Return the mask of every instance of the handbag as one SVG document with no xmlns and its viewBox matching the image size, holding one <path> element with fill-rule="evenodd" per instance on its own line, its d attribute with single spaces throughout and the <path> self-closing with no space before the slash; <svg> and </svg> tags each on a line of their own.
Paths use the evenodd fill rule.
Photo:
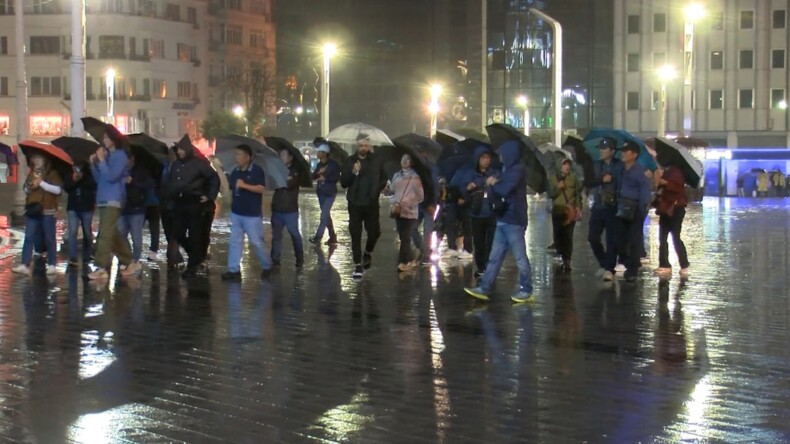
<svg viewBox="0 0 790 444">
<path fill-rule="evenodd" d="M 638 202 L 634 200 L 620 197 L 617 204 L 617 210 L 616 217 L 625 221 L 632 221 L 635 219 L 638 209 Z"/>
<path fill-rule="evenodd" d="M 405 189 L 398 202 L 393 203 L 390 207 L 389 214 L 390 218 L 396 219 L 401 216 L 401 202 L 407 191 L 413 176 L 410 176 Z"/>
<path fill-rule="evenodd" d="M 570 202 L 567 196 L 565 188 L 563 190 L 563 194 L 565 198 L 567 204 L 564 208 L 564 212 L 565 218 L 563 225 L 568 225 L 577 221 L 581 220 L 581 211 L 576 207 L 569 204 Z"/>
<path fill-rule="evenodd" d="M 43 216 L 43 204 L 39 202 L 27 204 L 25 206 L 25 213 L 24 213 L 26 217 L 38 217 Z"/>
</svg>

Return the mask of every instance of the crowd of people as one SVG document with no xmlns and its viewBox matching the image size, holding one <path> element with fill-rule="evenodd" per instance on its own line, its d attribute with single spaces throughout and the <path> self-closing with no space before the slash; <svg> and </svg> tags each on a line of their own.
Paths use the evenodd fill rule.
<svg viewBox="0 0 790 444">
<path fill-rule="evenodd" d="M 223 280 L 242 280 L 241 262 L 245 236 L 265 278 L 281 265 L 283 230 L 289 231 L 297 269 L 304 265 L 305 255 L 299 224 L 300 173 L 289 150 L 278 153 L 288 172 L 286 186 L 271 191 L 271 245 L 267 252 L 263 234 L 263 196 L 267 189 L 266 174 L 249 145 L 241 144 L 234 148 L 235 165 L 223 172 L 197 150 L 186 136 L 169 149 L 169 159 L 160 173 L 153 173 L 130 154 L 126 137 L 109 124 L 100 147 L 85 164 L 75 165 L 70 177 L 61 177 L 45 155 L 30 156 L 31 169 L 24 186 L 27 195 L 25 236 L 20 263 L 12 271 L 30 275 L 33 251 L 47 252 L 46 274 L 56 273 L 55 219 L 61 194 L 67 193 L 67 250 L 71 267 L 83 263 L 90 280 L 108 280 L 113 256 L 117 258 L 122 278 L 139 274 L 142 260 L 157 260 L 162 227 L 166 238 L 168 268 L 181 270 L 184 278 L 195 276 L 206 263 L 222 174 L 226 174 L 231 197 L 227 269 L 221 276 Z M 400 243 L 397 270 L 400 274 L 432 261 L 436 252 L 431 250 L 433 236 L 446 242 L 445 258 L 474 261 L 476 285 L 465 289 L 470 296 L 487 301 L 508 252 L 512 254 L 518 269 L 517 289 L 510 299 L 519 304 L 533 299 L 532 272 L 524 236 L 528 225 L 527 170 L 521 158 L 520 140 L 511 140 L 493 148 L 480 142 L 467 166 L 454 171 L 452 177 L 440 177 L 434 168 L 429 178 L 416 172 L 413 154 L 402 155 L 399 170 L 388 176 L 366 133 L 358 135 L 355 150 L 342 164 L 331 157 L 329 142 L 318 137 L 314 142 L 319 161 L 312 173 L 321 213 L 315 233 L 307 239 L 313 245 L 337 246 L 338 238 L 331 212 L 340 187 L 345 190 L 353 267 L 352 277 L 359 280 L 373 265 L 374 250 L 381 235 L 380 198 L 385 195 Z M 556 173 L 547 175 L 554 243 L 561 273 L 571 271 L 575 227 L 582 219 L 585 191 L 590 201 L 588 241 L 599 266 L 599 276 L 606 281 L 614 280 L 616 265 L 623 264 L 628 282 L 637 278 L 644 254 L 643 224 L 652 206 L 659 215 L 659 274 L 672 273 L 668 255 L 668 238 L 671 233 L 682 274 L 688 273 L 688 257 L 681 236 L 686 204 L 684 178 L 679 166 L 666 164 L 653 175 L 637 161 L 640 148 L 629 141 L 617 147 L 616 140 L 604 137 L 597 145 L 599 159 L 593 163 L 594 177 L 587 181 L 577 172 L 570 157 L 559 158 Z M 151 243 L 144 258 L 143 229 L 148 221 Z M 92 220 L 98 210 L 98 234 L 94 246 Z M 82 230 L 82 249 L 78 248 L 78 233 Z"/>
</svg>

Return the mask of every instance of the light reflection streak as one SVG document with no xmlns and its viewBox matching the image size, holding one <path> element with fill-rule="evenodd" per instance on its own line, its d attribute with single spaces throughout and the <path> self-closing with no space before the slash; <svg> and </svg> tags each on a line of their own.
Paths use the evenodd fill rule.
<svg viewBox="0 0 790 444">
<path fill-rule="evenodd" d="M 351 399 L 348 404 L 342 404 L 328 410 L 319 417 L 310 428 L 319 429 L 333 440 L 340 441 L 355 441 L 351 439 L 351 435 L 362 430 L 370 423 L 374 420 L 373 415 L 366 415 L 361 412 L 370 399 L 369 394 L 361 388 Z"/>
<path fill-rule="evenodd" d="M 446 431 L 450 427 L 451 411 L 451 404 L 449 394 L 447 388 L 447 382 L 444 376 L 442 353 L 445 348 L 444 338 L 438 323 L 434 302 L 432 299 L 430 305 L 430 332 L 433 375 L 434 406 L 437 423 L 437 437 L 439 442 L 444 442 L 446 437 Z"/>
<path fill-rule="evenodd" d="M 711 387 L 709 381 L 711 376 L 706 374 L 696 385 L 685 405 L 687 411 L 685 421 L 680 425 L 681 429 L 681 433 L 679 440 L 684 442 L 697 440 L 701 437 L 705 437 L 710 429 L 707 423 L 708 419 L 707 417 L 710 409 Z"/>
<path fill-rule="evenodd" d="M 90 331 L 84 331 L 81 336 L 81 348 L 78 375 L 80 379 L 84 380 L 97 375 L 112 364 L 116 359 L 115 355 L 109 349 L 104 347 L 100 348 L 100 341 L 107 343 L 111 342 L 113 335 L 110 331 L 101 338 L 99 336 L 99 332 L 95 330 Z"/>
</svg>

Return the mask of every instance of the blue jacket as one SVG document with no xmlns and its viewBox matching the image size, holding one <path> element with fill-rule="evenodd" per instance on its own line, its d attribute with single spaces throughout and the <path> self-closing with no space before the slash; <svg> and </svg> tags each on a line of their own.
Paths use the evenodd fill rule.
<svg viewBox="0 0 790 444">
<path fill-rule="evenodd" d="M 490 204 L 490 200 L 492 191 L 486 184 L 487 178 L 497 174 L 498 170 L 490 166 L 483 173 L 479 169 L 479 160 L 482 155 L 490 152 L 486 146 L 479 146 L 473 153 L 474 165 L 466 167 L 457 173 L 452 179 L 453 184 L 458 186 L 460 193 L 470 210 L 470 217 L 477 218 L 487 218 L 493 215 Z M 470 205 L 471 201 L 483 197 L 477 213 L 475 210 L 474 205 Z M 467 189 L 468 185 L 474 181 L 476 188 L 471 192 Z M 473 196 L 474 193 L 483 193 L 478 195 Z"/>
<path fill-rule="evenodd" d="M 153 192 L 155 185 L 155 181 L 148 170 L 141 166 L 137 165 L 129 171 L 129 175 L 132 179 L 130 183 L 126 184 L 126 194 L 127 198 L 122 213 L 124 215 L 137 215 L 145 213 L 149 196 Z"/>
<path fill-rule="evenodd" d="M 595 161 L 593 167 L 595 174 L 594 180 L 589 183 L 585 183 L 586 186 L 590 187 L 594 197 L 593 210 L 600 210 L 608 208 L 604 203 L 602 197 L 602 192 L 608 192 L 616 195 L 620 185 L 621 178 L 623 171 L 623 163 L 618 159 L 612 158 L 610 163 L 608 164 L 601 160 Z M 612 176 L 612 181 L 605 184 L 602 181 L 603 176 L 608 174 Z"/>
<path fill-rule="evenodd" d="M 96 198 L 97 206 L 109 206 L 119 208 L 124 208 L 126 197 L 126 188 L 125 179 L 128 175 L 128 157 L 126 153 L 123 149 L 116 149 L 110 153 L 109 151 L 105 160 L 94 164 L 91 169 L 94 178 L 97 184 L 97 196 Z"/>
<path fill-rule="evenodd" d="M 316 183 L 316 193 L 320 196 L 335 196 L 337 193 L 337 183 L 340 178 L 340 166 L 336 161 L 330 158 L 325 164 L 319 163 L 316 167 L 312 175 L 314 180 L 321 176 L 318 171 L 322 168 L 325 168 L 323 175 L 324 180 Z"/>
<path fill-rule="evenodd" d="M 503 164 L 502 172 L 497 182 L 492 188 L 494 195 L 505 199 L 506 205 L 505 211 L 497 217 L 498 222 L 526 227 L 528 223 L 527 212 L 528 208 L 527 199 L 527 180 L 525 168 L 519 158 L 520 150 L 518 141 L 507 141 L 498 148 Z"/>
<path fill-rule="evenodd" d="M 638 201 L 640 209 L 645 215 L 649 207 L 651 201 L 652 187 L 650 181 L 645 175 L 645 169 L 640 163 L 636 162 L 628 169 L 624 167 L 622 173 L 618 195 L 618 199 L 623 198 Z"/>
</svg>

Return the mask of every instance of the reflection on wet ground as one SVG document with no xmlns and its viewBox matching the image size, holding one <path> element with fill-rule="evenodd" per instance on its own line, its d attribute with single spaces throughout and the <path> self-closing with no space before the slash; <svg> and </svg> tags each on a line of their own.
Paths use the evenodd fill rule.
<svg viewBox="0 0 790 444">
<path fill-rule="evenodd" d="M 389 219 L 381 216 L 385 231 L 374 258 L 374 268 L 361 283 L 350 280 L 350 252 L 344 241 L 334 252 L 309 250 L 306 268 L 299 274 L 286 267 L 267 282 L 258 280 L 254 257 L 244 256 L 251 279 L 229 284 L 218 280 L 225 256 L 227 223 L 220 219 L 215 230 L 211 275 L 186 282 L 152 264 L 141 279 L 115 283 L 110 289 L 92 286 L 77 272 L 66 271 L 53 278 L 11 276 L 12 258 L 0 259 L 0 440 L 11 442 L 591 442 L 790 442 L 788 327 L 790 323 L 787 208 L 779 201 L 708 200 L 690 209 L 684 231 L 693 268 L 691 278 L 660 281 L 647 272 L 638 284 L 599 282 L 586 241 L 586 226 L 577 230 L 573 273 L 558 274 L 545 250 L 550 232 L 544 203 L 532 202 L 528 238 L 539 300 L 531 307 L 514 307 L 506 300 L 515 280 L 513 263 L 508 261 L 499 281 L 500 297 L 483 306 L 465 297 L 460 289 L 471 280 L 472 266 L 446 263 L 399 278 L 395 271 L 397 250 Z M 318 215 L 314 198 L 303 194 L 302 233 L 313 233 Z M 651 257 L 657 257 L 657 225 L 653 219 L 648 227 Z M 2 231 L 4 252 L 13 253 L 17 240 Z M 345 219 L 342 206 L 337 206 L 336 221 Z"/>
</svg>

